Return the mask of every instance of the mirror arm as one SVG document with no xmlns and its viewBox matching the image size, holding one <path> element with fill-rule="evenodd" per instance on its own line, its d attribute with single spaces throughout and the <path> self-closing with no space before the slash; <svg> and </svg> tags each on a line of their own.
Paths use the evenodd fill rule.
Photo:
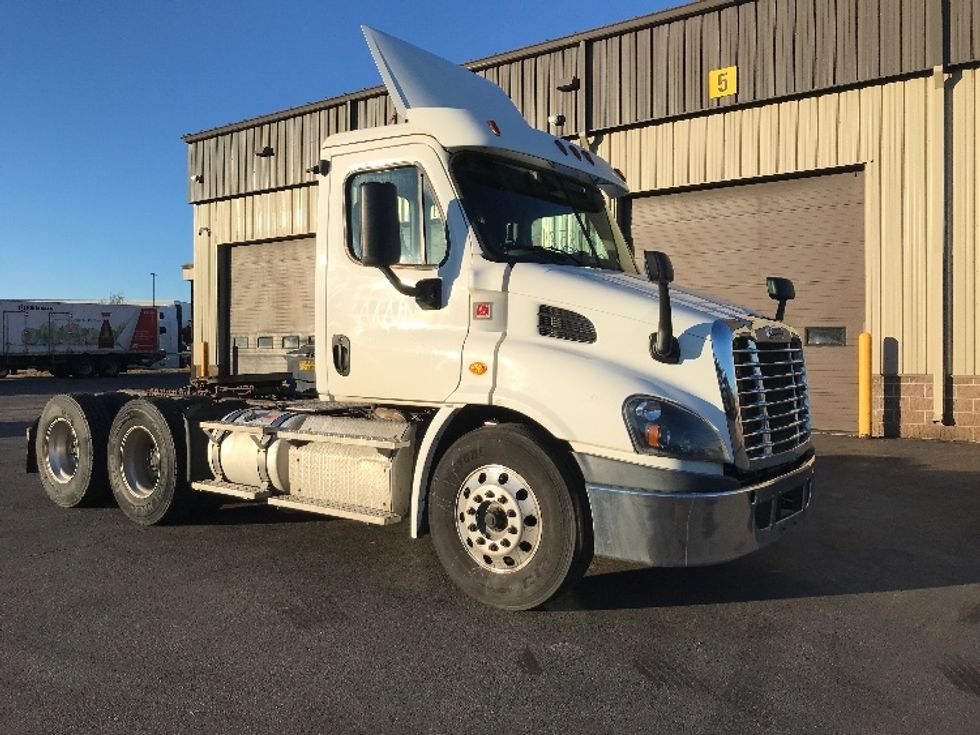
<svg viewBox="0 0 980 735">
<path fill-rule="evenodd" d="M 391 285 L 400 293 L 406 296 L 415 297 L 419 294 L 416 287 L 410 286 L 405 284 L 395 275 L 390 266 L 378 266 L 379 270 L 383 273 Z"/>
<path fill-rule="evenodd" d="M 389 266 L 378 266 L 379 270 L 383 273 L 391 285 L 402 295 L 413 297 L 422 310 L 437 310 L 442 308 L 442 280 L 438 278 L 422 279 L 414 286 L 407 285 L 398 278 Z"/>
</svg>

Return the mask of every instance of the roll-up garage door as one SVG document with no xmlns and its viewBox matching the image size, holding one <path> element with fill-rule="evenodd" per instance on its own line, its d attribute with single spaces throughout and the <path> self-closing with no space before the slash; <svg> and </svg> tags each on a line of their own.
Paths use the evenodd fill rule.
<svg viewBox="0 0 980 735">
<path fill-rule="evenodd" d="M 804 334 L 814 428 L 855 432 L 857 419 L 857 337 L 865 326 L 863 172 L 847 172 L 760 183 L 750 183 L 634 198 L 632 202 L 631 229 L 638 255 L 645 249 L 663 250 L 672 257 L 677 283 L 768 314 L 774 313 L 775 303 L 768 298 L 764 281 L 767 275 L 791 277 L 796 286 L 797 300 L 788 303 L 786 321 Z"/>
<path fill-rule="evenodd" d="M 235 374 L 286 372 L 285 353 L 312 340 L 314 332 L 314 282 L 315 238 L 305 238 L 264 242 L 230 246 L 228 313 L 231 360 L 230 372 Z"/>
</svg>

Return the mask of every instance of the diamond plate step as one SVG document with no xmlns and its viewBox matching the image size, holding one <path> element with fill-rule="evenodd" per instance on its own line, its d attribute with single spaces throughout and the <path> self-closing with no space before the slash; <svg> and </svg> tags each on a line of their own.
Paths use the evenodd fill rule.
<svg viewBox="0 0 980 735">
<path fill-rule="evenodd" d="M 256 487 L 212 479 L 207 481 L 191 482 L 191 488 L 197 491 L 213 493 L 231 496 L 248 500 L 261 500 L 269 497 L 271 493 L 269 490 Z"/>
<path fill-rule="evenodd" d="M 401 521 L 401 516 L 395 513 L 351 504 L 332 502 L 315 498 L 294 495 L 270 497 L 267 502 L 270 505 L 359 521 L 377 525 L 389 525 Z"/>
</svg>

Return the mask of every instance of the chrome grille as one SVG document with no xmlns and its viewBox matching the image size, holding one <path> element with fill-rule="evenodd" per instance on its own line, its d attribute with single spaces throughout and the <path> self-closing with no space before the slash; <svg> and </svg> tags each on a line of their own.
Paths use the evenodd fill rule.
<svg viewBox="0 0 980 735">
<path fill-rule="evenodd" d="M 759 460 L 789 451 L 808 441 L 811 432 L 806 373 L 801 340 L 794 336 L 788 341 L 762 341 L 750 336 L 739 336 L 732 340 L 740 427 L 748 460 Z"/>
</svg>

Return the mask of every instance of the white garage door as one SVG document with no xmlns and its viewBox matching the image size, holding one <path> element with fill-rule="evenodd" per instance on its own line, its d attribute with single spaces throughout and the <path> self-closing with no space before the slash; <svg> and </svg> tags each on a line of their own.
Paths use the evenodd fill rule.
<svg viewBox="0 0 980 735">
<path fill-rule="evenodd" d="M 229 330 L 231 374 L 247 374 L 285 372 L 287 368 L 285 354 L 311 339 L 314 332 L 314 272 L 315 238 L 305 238 L 245 244 L 230 246 Z"/>
</svg>

